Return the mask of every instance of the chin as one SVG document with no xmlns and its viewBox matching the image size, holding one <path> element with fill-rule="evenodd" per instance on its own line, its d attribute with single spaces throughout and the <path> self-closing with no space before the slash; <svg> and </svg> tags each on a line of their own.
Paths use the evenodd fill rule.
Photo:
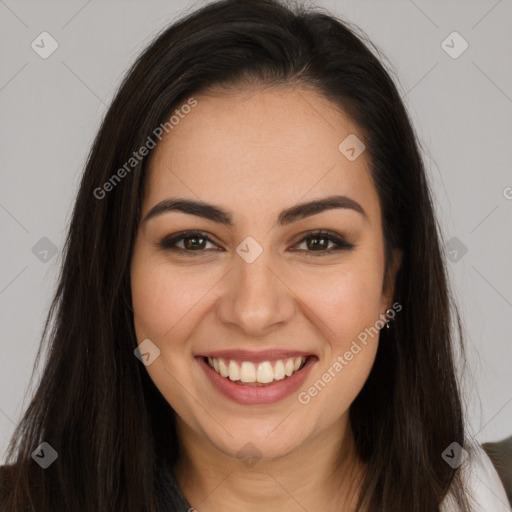
<svg viewBox="0 0 512 512">
<path fill-rule="evenodd" d="M 264 429 L 253 424 L 252 428 L 243 428 L 236 432 L 231 428 L 232 437 L 223 430 L 220 438 L 210 438 L 210 441 L 221 451 L 232 457 L 238 458 L 247 462 L 261 460 L 272 460 L 281 458 L 297 450 L 305 440 L 299 432 L 290 431 L 289 429 L 279 431 L 275 424 L 270 428 Z"/>
</svg>

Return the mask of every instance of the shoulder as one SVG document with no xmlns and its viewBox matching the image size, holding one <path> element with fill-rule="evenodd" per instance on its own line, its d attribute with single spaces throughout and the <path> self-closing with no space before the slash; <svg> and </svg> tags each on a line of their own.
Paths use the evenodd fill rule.
<svg viewBox="0 0 512 512">
<path fill-rule="evenodd" d="M 512 436 L 497 442 L 488 442 L 483 444 L 482 447 L 484 449 L 491 460 L 505 488 L 509 500 L 512 506 Z"/>
<path fill-rule="evenodd" d="M 479 445 L 473 445 L 466 450 L 467 455 L 460 467 L 462 478 L 466 486 L 466 490 L 468 495 L 468 499 L 473 507 L 474 512 L 510 512 L 510 507 L 507 495 L 502 482 L 491 460 L 483 448 Z M 457 512 L 458 509 L 450 493 L 443 502 L 441 507 L 442 512 Z"/>
</svg>

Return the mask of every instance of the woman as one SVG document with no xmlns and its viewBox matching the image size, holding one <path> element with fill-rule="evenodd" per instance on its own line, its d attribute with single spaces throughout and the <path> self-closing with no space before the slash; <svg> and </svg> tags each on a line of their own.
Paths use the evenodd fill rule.
<svg viewBox="0 0 512 512">
<path fill-rule="evenodd" d="M 3 468 L 4 510 L 156 511 L 161 510 L 314 510 L 430 512 L 434 510 L 500 510 L 505 493 L 483 452 L 466 438 L 452 351 L 456 333 L 450 330 L 451 302 L 431 196 L 413 130 L 397 90 L 383 66 L 348 25 L 328 15 L 267 0 L 224 0 L 206 6 L 169 27 L 145 50 L 126 77 L 105 118 L 91 152 L 80 187 L 69 232 L 60 282 L 44 333 L 51 346 L 41 383 L 10 444 L 10 465 Z M 476 493 L 468 476 L 475 471 L 492 488 L 491 500 Z"/>
</svg>

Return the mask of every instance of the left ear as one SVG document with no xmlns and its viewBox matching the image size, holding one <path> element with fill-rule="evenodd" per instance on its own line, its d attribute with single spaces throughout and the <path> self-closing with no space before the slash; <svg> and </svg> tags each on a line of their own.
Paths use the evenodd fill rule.
<svg viewBox="0 0 512 512">
<path fill-rule="evenodd" d="M 395 288 L 396 275 L 401 265 L 403 256 L 403 250 L 394 248 L 392 251 L 391 264 L 386 276 L 384 278 L 383 289 L 382 293 L 381 306 L 383 313 L 392 307 Z"/>
</svg>

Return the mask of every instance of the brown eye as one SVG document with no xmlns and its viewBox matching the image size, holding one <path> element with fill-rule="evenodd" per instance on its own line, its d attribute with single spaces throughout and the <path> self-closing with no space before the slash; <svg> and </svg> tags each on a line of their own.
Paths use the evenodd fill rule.
<svg viewBox="0 0 512 512">
<path fill-rule="evenodd" d="M 156 245 L 162 249 L 193 256 L 199 255 L 212 250 L 222 250 L 210 239 L 206 233 L 194 231 L 188 231 L 169 236 L 165 238 Z M 317 256 L 329 255 L 336 251 L 353 249 L 356 246 L 347 242 L 340 236 L 329 231 L 319 231 L 310 233 L 298 242 L 295 247 L 305 243 L 305 249 L 292 249 L 292 251 L 307 252 L 308 256 L 315 252 Z M 207 247 L 208 242 L 209 243 L 215 246 L 212 248 Z M 178 244 L 182 244 L 181 248 Z"/>
<path fill-rule="evenodd" d="M 309 234 L 300 241 L 296 246 L 305 243 L 306 247 L 305 252 L 314 252 L 319 253 L 318 255 L 330 254 L 336 251 L 353 249 L 355 246 L 347 242 L 339 236 L 329 231 L 318 231 Z M 330 248 L 329 244 L 334 244 Z"/>
<path fill-rule="evenodd" d="M 173 236 L 164 238 L 158 245 L 162 249 L 186 253 L 200 253 L 209 250 L 205 245 L 209 243 L 214 244 L 205 233 L 199 232 L 183 232 Z M 177 245 L 182 242 L 182 247 Z"/>
</svg>

